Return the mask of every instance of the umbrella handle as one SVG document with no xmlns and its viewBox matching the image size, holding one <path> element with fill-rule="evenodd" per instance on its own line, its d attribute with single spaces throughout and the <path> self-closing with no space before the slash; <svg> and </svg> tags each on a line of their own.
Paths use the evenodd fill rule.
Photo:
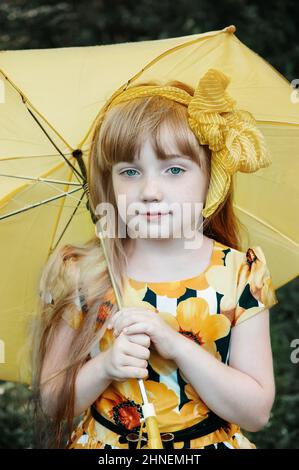
<svg viewBox="0 0 299 470">
<path fill-rule="evenodd" d="M 142 409 L 148 437 L 147 444 L 148 449 L 164 449 L 159 431 L 159 429 L 154 407 L 153 404 L 148 402 L 142 405 Z"/>
<path fill-rule="evenodd" d="M 142 409 L 146 427 L 148 438 L 148 449 L 163 449 L 163 446 L 160 434 L 157 420 L 153 404 L 148 402 L 143 380 L 138 378 L 138 383 L 143 402 Z M 122 307 L 122 304 L 116 283 L 113 275 L 111 266 L 110 262 L 105 245 L 102 228 L 100 220 L 97 220 L 97 227 L 100 226 L 100 231 L 99 236 L 105 258 L 107 264 L 109 275 L 111 280 L 119 311 Z"/>
</svg>

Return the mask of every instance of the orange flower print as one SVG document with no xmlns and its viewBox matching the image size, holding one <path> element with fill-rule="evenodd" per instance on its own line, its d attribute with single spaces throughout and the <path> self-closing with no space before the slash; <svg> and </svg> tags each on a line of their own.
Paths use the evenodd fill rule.
<svg viewBox="0 0 299 470">
<path fill-rule="evenodd" d="M 192 426 L 203 420 L 207 418 L 209 412 L 208 408 L 195 391 L 191 384 L 187 384 L 185 387 L 185 392 L 190 401 L 185 404 L 180 410 L 181 414 L 184 418 L 187 426 Z"/>
<path fill-rule="evenodd" d="M 141 406 L 142 400 L 137 380 L 130 379 L 124 382 L 119 382 L 115 381 L 110 385 L 96 402 L 96 407 L 99 413 L 103 416 L 124 429 L 133 432 L 138 432 L 141 424 L 142 410 Z M 167 388 L 165 384 L 148 380 L 144 382 L 149 402 L 153 403 L 156 413 L 160 430 L 162 432 L 171 428 L 180 429 L 183 424 L 180 417 L 180 412 L 174 411 L 178 406 L 178 398 L 174 391 Z M 119 445 L 117 435 L 99 423 L 95 421 L 92 424 L 97 440 L 108 443 L 111 445 Z"/>
<path fill-rule="evenodd" d="M 130 379 L 124 382 L 113 382 L 102 394 L 96 402 L 95 405 L 99 413 L 103 415 L 107 419 L 118 425 L 125 430 L 135 431 L 140 425 L 140 418 L 142 417 L 141 406 L 142 400 L 140 394 L 138 383 L 135 379 Z"/>
<path fill-rule="evenodd" d="M 101 303 L 98 309 L 98 311 L 96 319 L 96 329 L 100 328 L 104 323 L 110 314 L 113 305 L 110 301 L 106 301 L 102 303 Z"/>
<path fill-rule="evenodd" d="M 181 334 L 203 347 L 210 353 L 221 360 L 221 357 L 216 348 L 215 341 L 220 338 L 225 337 L 229 332 L 231 324 L 227 317 L 221 314 L 211 314 L 209 310 L 209 305 L 205 299 L 192 297 L 180 302 L 176 311 L 176 316 L 162 312 L 158 313 L 169 325 Z M 174 371 L 177 367 L 174 361 L 166 360 L 160 357 L 157 352 L 151 351 L 149 362 L 155 371 L 162 375 L 167 375 Z"/>
<path fill-rule="evenodd" d="M 235 284 L 236 260 L 241 255 L 236 251 L 234 251 L 228 247 L 225 253 L 221 250 L 223 260 L 222 264 L 212 267 L 208 272 L 206 276 L 210 287 L 219 294 L 221 294 L 220 305 L 220 313 L 228 318 L 231 323 L 233 322 L 235 311 L 236 302 L 235 295 L 235 290 L 231 287 Z"/>
<path fill-rule="evenodd" d="M 180 333 L 190 339 L 191 339 L 208 350 L 211 348 L 211 343 L 214 343 L 218 339 L 224 337 L 229 333 L 230 327 L 230 322 L 223 314 L 211 314 L 209 310 L 209 304 L 205 299 L 192 297 L 180 302 L 177 308 L 177 320 L 180 327 Z"/>
</svg>

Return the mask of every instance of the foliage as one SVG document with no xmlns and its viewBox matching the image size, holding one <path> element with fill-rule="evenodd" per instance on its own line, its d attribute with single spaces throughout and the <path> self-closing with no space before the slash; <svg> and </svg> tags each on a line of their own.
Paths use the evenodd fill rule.
<svg viewBox="0 0 299 470">
<path fill-rule="evenodd" d="M 33 440 L 32 417 L 29 408 L 29 404 L 30 392 L 27 385 L 22 384 L 18 384 L 11 382 L 6 382 L 0 381 L 0 427 L 1 431 L 0 436 L 0 448 L 31 448 Z"/>
<path fill-rule="evenodd" d="M 298 76 L 298 66 L 299 46 L 297 32 L 299 28 L 296 1 L 292 0 L 264 2 L 260 0 L 223 0 L 216 3 L 205 0 L 198 1 L 190 0 L 162 0 L 113 0 L 65 1 L 47 0 L 3 0 L 0 4 L 0 49 L 24 49 L 49 48 L 108 44 L 183 36 L 219 29 L 232 24 L 237 27 L 236 35 L 241 41 L 268 61 L 290 81 Z"/>
</svg>

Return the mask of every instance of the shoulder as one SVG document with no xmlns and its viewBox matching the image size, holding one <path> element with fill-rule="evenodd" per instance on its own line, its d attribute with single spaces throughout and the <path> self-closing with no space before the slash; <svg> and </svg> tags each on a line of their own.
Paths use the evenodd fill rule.
<svg viewBox="0 0 299 470">
<path fill-rule="evenodd" d="M 233 248 L 225 244 L 215 241 L 215 248 L 216 254 L 220 252 L 222 257 L 223 265 L 235 270 L 236 271 L 238 283 L 241 284 L 243 279 L 248 278 L 249 275 L 258 271 L 263 276 L 270 274 L 266 257 L 262 248 L 257 245 L 248 246 L 244 251 L 239 249 Z"/>
<path fill-rule="evenodd" d="M 240 323 L 258 313 L 269 309 L 273 306 L 278 303 L 272 277 L 264 251 L 259 245 L 249 246 L 245 252 L 239 252 L 238 257 L 240 261 L 237 272 L 236 287 L 237 302 L 235 314 L 235 325 Z"/>
<path fill-rule="evenodd" d="M 221 308 L 230 311 L 229 316 L 232 321 L 232 327 L 257 313 L 269 308 L 278 303 L 271 275 L 265 254 L 261 246 L 257 245 L 248 246 L 245 250 L 240 250 L 216 241 L 215 246 L 214 258 L 213 265 L 216 271 L 211 275 L 218 276 L 218 283 L 224 295 L 221 301 Z"/>
</svg>

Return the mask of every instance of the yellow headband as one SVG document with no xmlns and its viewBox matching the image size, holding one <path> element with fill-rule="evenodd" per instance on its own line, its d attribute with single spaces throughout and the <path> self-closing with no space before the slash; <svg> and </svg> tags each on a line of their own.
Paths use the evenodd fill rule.
<svg viewBox="0 0 299 470">
<path fill-rule="evenodd" d="M 232 175 L 238 171 L 248 173 L 254 172 L 263 167 L 269 166 L 271 162 L 263 134 L 256 126 L 256 122 L 252 114 L 247 111 L 235 109 L 236 101 L 231 98 L 225 91 L 230 81 L 229 77 L 219 70 L 209 69 L 199 81 L 193 96 L 181 89 L 173 86 L 162 86 L 142 85 L 123 89 L 120 93 L 116 92 L 106 104 L 103 111 L 100 115 L 100 122 L 104 117 L 105 113 L 114 106 L 122 102 L 138 98 L 158 95 L 176 101 L 188 107 L 188 123 L 201 145 L 208 145 L 211 150 L 211 177 L 202 217 L 208 217 L 215 212 L 218 207 L 225 199 L 230 187 Z"/>
</svg>

